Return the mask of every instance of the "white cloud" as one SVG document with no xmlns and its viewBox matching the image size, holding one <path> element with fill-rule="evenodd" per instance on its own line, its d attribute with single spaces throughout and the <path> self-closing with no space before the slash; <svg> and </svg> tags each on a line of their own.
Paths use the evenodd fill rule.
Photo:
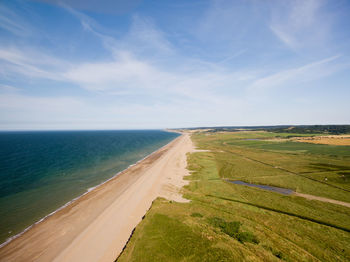
<svg viewBox="0 0 350 262">
<path fill-rule="evenodd" d="M 153 56 L 157 56 L 160 54 L 171 54 L 174 50 L 170 42 L 167 40 L 162 31 L 157 28 L 151 18 L 145 17 L 138 15 L 133 15 L 131 24 L 129 30 L 129 32 L 121 37 L 116 38 L 115 35 L 119 35 L 118 32 L 111 31 L 103 27 L 92 18 L 72 8 L 65 4 L 61 5 L 75 17 L 79 20 L 84 30 L 88 31 L 100 38 L 106 48 L 112 52 L 115 56 L 119 56 L 120 53 L 124 51 L 133 52 L 134 55 L 153 54 Z"/>
<path fill-rule="evenodd" d="M 124 93 L 129 94 L 148 93 L 153 89 L 154 96 L 175 95 L 182 96 L 198 100 L 203 99 L 207 100 L 214 99 L 213 94 L 222 87 L 231 88 L 232 84 L 236 82 L 243 81 L 240 74 L 223 70 L 219 67 L 206 66 L 206 70 L 199 61 L 197 64 L 190 60 L 190 66 L 186 68 L 186 64 L 182 70 L 171 70 L 167 71 L 160 65 L 155 64 L 151 61 L 138 59 L 131 54 L 125 52 L 121 53 L 111 61 L 105 61 L 85 63 L 76 63 L 64 61 L 44 54 L 30 51 L 24 53 L 16 49 L 0 49 L 0 50 L 0 59 L 2 66 L 2 75 L 10 79 L 19 75 L 26 77 L 39 79 L 49 79 L 78 85 L 82 88 L 95 92 L 103 92 L 107 94 L 116 94 L 120 95 Z"/>
<path fill-rule="evenodd" d="M 272 9 L 272 20 L 270 26 L 270 28 L 277 37 L 289 47 L 295 50 L 301 48 L 324 44 L 327 42 L 331 23 L 327 17 L 322 13 L 322 8 L 325 3 L 323 0 L 294 0 L 290 1 L 273 2 L 275 3 Z"/>
<path fill-rule="evenodd" d="M 0 84 L 0 93 L 14 93 L 19 91 L 20 89 L 10 85 Z"/>
<path fill-rule="evenodd" d="M 27 23 L 23 22 L 22 18 L 12 11 L 4 6 L 5 5 L 0 5 L 0 28 L 2 28 L 15 35 L 23 37 L 30 35 L 33 30 Z"/>
<path fill-rule="evenodd" d="M 280 71 L 271 75 L 263 77 L 259 79 L 255 80 L 251 86 L 252 89 L 262 89 L 266 88 L 277 87 L 275 86 L 281 87 L 288 82 L 300 82 L 309 81 L 320 78 L 325 77 L 333 73 L 338 70 L 338 65 L 334 65 L 330 66 L 329 64 L 334 61 L 340 57 L 338 54 L 337 56 L 333 56 L 322 60 L 310 63 L 299 67 L 286 70 Z"/>
<path fill-rule="evenodd" d="M 153 21 L 149 18 L 142 17 L 138 15 L 134 15 L 132 21 L 129 33 L 122 41 L 124 42 L 123 47 L 128 49 L 132 48 L 133 51 L 138 53 L 143 52 L 156 51 L 156 53 L 166 54 L 168 55 L 174 51 L 172 44 L 168 41 L 161 30 L 156 27 Z"/>
<path fill-rule="evenodd" d="M 35 51 L 31 50 L 21 51 L 16 48 L 0 48 L 0 63 L 1 67 L 0 72 L 3 77 L 11 79 L 15 76 L 20 75 L 32 78 L 41 78 L 55 80 L 62 80 L 62 77 L 60 77 L 60 71 L 65 70 L 70 66 L 69 62 L 64 61 L 60 59 L 47 55 L 42 52 Z"/>
<path fill-rule="evenodd" d="M 161 128 L 170 127 L 193 126 L 200 125 L 205 121 L 218 125 L 234 121 L 244 120 L 245 115 L 240 113 L 244 102 L 237 100 L 224 98 L 217 100 L 212 98 L 204 107 L 202 102 L 193 100 L 189 101 L 173 101 L 169 104 L 159 101 L 153 104 L 143 105 L 135 103 L 111 104 L 95 104 L 86 99 L 70 97 L 47 97 L 43 96 L 39 97 L 17 94 L 0 94 L 0 129 L 82 129 L 87 128 L 102 129 L 145 128 Z"/>
<path fill-rule="evenodd" d="M 20 88 L 4 85 L 0 86 L 1 128 L 15 125 L 19 128 L 30 126 L 29 122 L 36 123 L 38 128 L 92 128 L 130 128 L 145 127 L 152 128 L 191 126 L 206 124 L 208 125 L 263 124 L 266 119 L 260 111 L 265 98 L 251 96 L 252 92 L 260 90 L 270 96 L 269 87 L 281 87 L 295 83 L 314 80 L 331 74 L 339 70 L 339 56 L 330 56 L 324 59 L 306 63 L 297 58 L 300 66 L 266 75 L 266 70 L 255 65 L 239 56 L 247 53 L 248 60 L 255 55 L 254 51 L 242 46 L 213 54 L 219 62 L 209 62 L 202 58 L 193 59 L 190 55 L 182 56 L 178 46 L 172 44 L 168 39 L 168 35 L 158 28 L 152 19 L 134 15 L 128 32 L 122 35 L 103 27 L 89 17 L 68 7 L 64 8 L 77 17 L 84 30 L 96 37 L 110 54 L 109 58 L 85 62 L 67 61 L 45 53 L 46 51 L 27 48 L 23 50 L 18 47 L 0 47 L 0 73 L 7 83 L 14 83 L 16 78 L 41 80 L 50 79 L 63 86 L 67 84 L 79 86 L 85 92 L 69 92 L 64 96 L 51 97 L 24 95 Z M 302 2 L 297 2 L 286 19 L 278 16 L 270 26 L 283 42 L 293 48 L 299 48 L 299 41 L 318 21 L 318 4 L 312 1 L 304 11 Z M 224 5 L 208 15 L 208 20 L 202 28 L 204 37 L 212 37 L 209 33 L 219 28 L 217 41 L 239 37 L 245 28 L 236 33 L 234 27 L 222 28 L 223 24 L 230 24 L 235 5 L 227 9 Z M 209 22 L 219 20 L 213 27 Z M 271 61 L 270 68 L 277 66 Z M 238 65 L 233 63 L 237 57 Z M 269 53 L 264 59 L 269 60 Z M 278 114 L 274 118 L 278 121 Z"/>
<path fill-rule="evenodd" d="M 222 64 L 234 59 L 245 53 L 248 49 L 241 49 L 243 50 L 238 50 L 240 51 L 236 52 L 232 55 L 230 55 L 218 62 L 216 63 L 218 64 Z"/>
<path fill-rule="evenodd" d="M 63 74 L 64 78 L 78 84 L 82 87 L 92 90 L 116 90 L 125 88 L 132 89 L 146 89 L 163 87 L 173 80 L 171 75 L 164 72 L 160 71 L 148 63 L 136 59 L 127 54 L 123 54 L 119 59 L 112 62 L 87 63 L 75 66 L 75 67 Z"/>
</svg>

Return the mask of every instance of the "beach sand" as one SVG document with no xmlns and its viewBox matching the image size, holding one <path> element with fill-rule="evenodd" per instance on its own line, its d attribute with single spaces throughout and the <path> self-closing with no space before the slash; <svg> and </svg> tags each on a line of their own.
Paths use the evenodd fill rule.
<svg viewBox="0 0 350 262">
<path fill-rule="evenodd" d="M 195 151 L 189 135 L 183 134 L 167 145 L 109 181 L 86 194 L 73 203 L 57 212 L 32 228 L 0 249 L 0 261 L 62 261 L 69 262 L 86 261 L 114 261 L 123 249 L 133 230 L 140 221 L 150 207 L 154 199 L 159 196 L 172 200 L 186 202 L 188 201 L 181 196 L 179 189 L 187 183 L 182 178 L 188 174 L 186 158 L 186 153 Z"/>
</svg>

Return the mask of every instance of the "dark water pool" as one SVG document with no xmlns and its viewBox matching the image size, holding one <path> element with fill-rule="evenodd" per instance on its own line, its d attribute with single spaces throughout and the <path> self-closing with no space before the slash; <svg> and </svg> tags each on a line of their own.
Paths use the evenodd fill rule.
<svg viewBox="0 0 350 262">
<path fill-rule="evenodd" d="M 294 191 L 290 189 L 283 188 L 271 186 L 265 185 L 252 184 L 237 180 L 234 181 L 230 180 L 226 180 L 229 182 L 234 184 L 247 186 L 252 187 L 254 187 L 270 191 L 275 192 L 286 195 L 290 195 L 294 193 Z"/>
</svg>

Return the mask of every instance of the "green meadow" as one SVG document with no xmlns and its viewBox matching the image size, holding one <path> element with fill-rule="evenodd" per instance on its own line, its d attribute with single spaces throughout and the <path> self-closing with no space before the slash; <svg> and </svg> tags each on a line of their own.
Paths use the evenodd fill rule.
<svg viewBox="0 0 350 262">
<path fill-rule="evenodd" d="M 190 203 L 179 203 L 159 198 L 154 201 L 151 208 L 136 229 L 118 261 L 304 261 L 350 261 L 350 208 L 339 205 L 302 198 L 294 195 L 285 195 L 265 190 L 230 183 L 226 180 L 238 180 L 250 183 L 288 188 L 298 192 L 342 201 L 350 203 L 350 147 L 321 145 L 296 142 L 282 139 L 301 134 L 260 132 L 237 132 L 193 133 L 192 138 L 198 148 L 211 151 L 188 154 L 188 165 L 191 175 L 185 178 L 192 182 L 182 190 L 186 199 L 191 199 Z"/>
</svg>

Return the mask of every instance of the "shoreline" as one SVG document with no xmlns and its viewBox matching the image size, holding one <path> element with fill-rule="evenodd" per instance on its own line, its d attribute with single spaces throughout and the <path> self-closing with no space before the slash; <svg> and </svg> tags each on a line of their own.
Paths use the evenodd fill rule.
<svg viewBox="0 0 350 262">
<path fill-rule="evenodd" d="M 64 241 L 59 241 L 60 236 L 48 233 L 47 234 L 51 242 L 47 244 L 43 244 L 45 253 L 50 253 L 44 248 L 52 249 L 52 242 L 56 242 L 61 246 L 50 254 L 41 255 L 40 246 L 37 251 L 34 250 L 29 253 L 39 253 L 39 256 L 34 256 L 27 254 L 29 260 L 47 261 L 48 258 L 52 259 L 65 250 L 65 247 L 69 246 L 78 236 L 98 218 L 100 214 L 106 210 L 134 184 L 150 167 L 156 163 L 161 162 L 161 158 L 165 156 L 170 151 L 188 136 L 183 134 L 162 147 L 153 152 L 107 180 L 96 186 L 88 189 L 85 193 L 70 201 L 58 209 L 41 219 L 37 222 L 30 226 L 20 233 L 14 236 L 0 247 L 0 261 L 14 261 L 18 259 L 22 262 L 21 257 L 26 256 L 26 249 L 34 249 L 37 247 L 32 244 L 27 245 L 29 240 L 36 240 L 42 238 L 45 233 L 40 231 L 41 228 L 46 228 L 48 223 L 50 227 L 57 225 L 61 227 Z M 76 216 L 76 212 L 86 213 L 88 218 Z M 71 226 L 70 221 L 76 227 L 70 230 L 75 232 L 69 232 Z M 72 213 L 72 221 L 69 220 L 69 213 Z M 107 190 L 114 187 L 112 194 Z M 114 189 L 119 187 L 120 192 L 115 192 Z M 82 220 L 81 226 L 75 222 Z M 93 211 L 98 206 L 100 210 Z M 84 205 L 89 208 L 84 210 Z M 61 229 L 55 229 L 59 233 Z M 68 219 L 65 218 L 68 212 Z M 157 191 L 157 196 L 161 194 Z M 64 222 L 57 221 L 53 220 L 61 220 Z M 104 198 L 108 201 L 103 201 Z M 67 223 L 66 228 L 64 223 Z"/>
<path fill-rule="evenodd" d="M 89 188 L 82 194 L 65 203 L 65 204 L 41 218 L 37 221 L 34 223 L 30 225 L 20 232 L 10 237 L 0 244 L 0 249 L 4 247 L 12 241 L 16 239 L 25 233 L 36 225 L 37 225 L 43 222 L 50 217 L 56 213 L 72 204 L 76 201 L 77 201 L 82 197 L 86 195 L 93 190 L 103 185 L 111 180 L 115 178 L 122 173 L 127 171 L 130 168 L 134 166 L 151 156 L 171 143 L 179 137 L 175 137 L 175 138 L 163 146 L 152 152 L 141 159 L 132 164 L 131 164 L 126 168 L 118 172 L 108 179 L 95 186 Z M 172 132 L 175 133 L 177 132 Z"/>
</svg>

